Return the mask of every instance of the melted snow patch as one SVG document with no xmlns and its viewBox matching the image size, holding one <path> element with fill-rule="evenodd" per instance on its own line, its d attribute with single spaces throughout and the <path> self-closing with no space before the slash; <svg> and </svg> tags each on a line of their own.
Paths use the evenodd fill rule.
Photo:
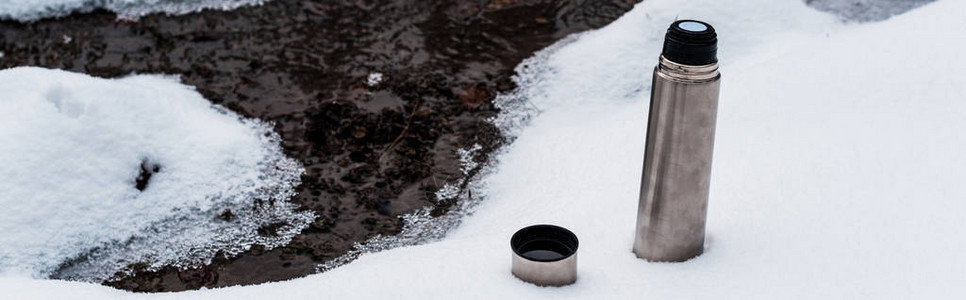
<svg viewBox="0 0 966 300">
<path fill-rule="evenodd" d="M 37 68 L 17 68 L 0 71 L 0 153 L 0 207 L 4 208 L 0 226 L 0 272 L 38 278 L 60 278 L 95 282 L 132 269 L 155 269 L 167 264 L 184 267 L 209 262 L 219 251 L 232 256 L 257 243 L 271 247 L 286 243 L 313 219 L 311 212 L 296 212 L 296 206 L 286 201 L 292 195 L 304 169 L 295 161 L 284 156 L 270 124 L 241 117 L 221 107 L 212 105 L 192 88 L 179 83 L 176 77 L 141 75 L 115 80 L 100 79 L 80 74 Z M 277 231 L 259 234 L 259 228 L 267 226 Z"/>
<path fill-rule="evenodd" d="M 833 14 L 846 21 L 853 22 L 859 22 L 880 21 L 906 12 L 924 5 L 936 1 L 934 0 L 805 0 L 806 3 L 813 8 Z"/>
</svg>

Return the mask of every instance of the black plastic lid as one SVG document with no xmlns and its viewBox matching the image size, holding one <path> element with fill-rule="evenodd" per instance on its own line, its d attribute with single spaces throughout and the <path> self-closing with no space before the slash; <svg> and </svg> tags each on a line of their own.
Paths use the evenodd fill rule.
<svg viewBox="0 0 966 300">
<path fill-rule="evenodd" d="M 689 65 L 705 65 L 716 63 L 717 41 L 715 30 L 711 25 L 701 21 L 693 20 L 681 20 L 673 22 L 667 31 L 663 48 L 662 55 L 667 59 L 678 64 Z"/>
</svg>

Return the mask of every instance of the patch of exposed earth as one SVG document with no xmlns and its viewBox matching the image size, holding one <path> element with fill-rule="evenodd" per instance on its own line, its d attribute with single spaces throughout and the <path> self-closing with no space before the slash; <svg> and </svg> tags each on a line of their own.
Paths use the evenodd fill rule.
<svg viewBox="0 0 966 300">
<path fill-rule="evenodd" d="M 568 34 L 604 26 L 634 6 L 633 0 L 581 1 L 538 1 L 516 0 L 474 1 L 321 1 L 273 0 L 264 5 L 227 11 L 208 11 L 180 16 L 148 15 L 137 21 L 120 21 L 112 12 L 98 11 L 23 24 L 10 21 L 0 22 L 0 68 L 29 65 L 63 69 L 105 77 L 119 77 L 134 73 L 180 74 L 185 83 L 195 86 L 206 98 L 244 115 L 274 122 L 287 155 L 300 161 L 307 168 L 293 202 L 320 217 L 286 246 L 269 250 L 257 246 L 238 256 L 217 258 L 212 264 L 189 270 L 170 268 L 148 272 L 133 264 L 135 274 L 104 284 L 133 291 L 173 291 L 285 280 L 314 273 L 317 266 L 348 253 L 354 245 L 377 235 L 394 235 L 402 229 L 401 215 L 426 207 L 443 213 L 452 202 L 436 202 L 434 193 L 447 183 L 457 181 L 462 175 L 456 150 L 478 144 L 482 147 L 475 159 L 482 163 L 503 141 L 499 132 L 485 120 L 497 113 L 490 101 L 499 93 L 513 90 L 513 68 L 526 58 Z M 259 231 L 266 235 L 275 234 L 271 225 Z"/>
</svg>

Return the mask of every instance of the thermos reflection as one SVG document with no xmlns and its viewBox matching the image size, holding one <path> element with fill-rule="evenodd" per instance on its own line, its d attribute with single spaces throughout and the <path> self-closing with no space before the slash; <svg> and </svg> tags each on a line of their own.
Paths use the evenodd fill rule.
<svg viewBox="0 0 966 300">
<path fill-rule="evenodd" d="M 654 70 L 648 122 L 639 207 L 633 250 L 637 256 L 649 261 L 681 262 L 700 255 L 703 251 L 720 77 L 716 58 L 717 40 L 715 30 L 707 23 L 691 20 L 681 20 L 673 23 L 668 29 L 658 66 Z"/>
</svg>

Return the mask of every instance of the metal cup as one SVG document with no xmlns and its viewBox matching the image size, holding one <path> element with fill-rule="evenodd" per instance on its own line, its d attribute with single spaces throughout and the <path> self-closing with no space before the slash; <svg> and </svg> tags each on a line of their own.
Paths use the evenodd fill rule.
<svg viewBox="0 0 966 300">
<path fill-rule="evenodd" d="M 534 225 L 519 230 L 511 237 L 510 244 L 513 252 L 512 265 L 512 274 L 521 280 L 541 286 L 562 286 L 574 283 L 577 278 L 577 260 L 576 253 L 578 246 L 578 240 L 575 234 L 564 228 L 553 225 Z"/>
</svg>

